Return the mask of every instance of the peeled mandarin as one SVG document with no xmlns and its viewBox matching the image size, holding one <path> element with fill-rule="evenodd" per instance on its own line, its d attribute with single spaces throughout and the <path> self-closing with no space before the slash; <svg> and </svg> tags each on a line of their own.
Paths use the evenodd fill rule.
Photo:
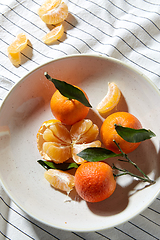
<svg viewBox="0 0 160 240">
<path fill-rule="evenodd" d="M 39 8 L 38 13 L 38 14 L 43 21 L 47 24 L 56 24 L 60 23 L 66 19 L 68 15 L 68 7 L 65 3 L 60 0 L 48 0 Z"/>
<path fill-rule="evenodd" d="M 86 119 L 81 120 L 83 121 L 78 122 L 71 126 L 70 132 L 67 127 L 58 120 L 52 119 L 43 123 L 39 130 L 37 134 L 37 146 L 40 153 L 43 158 L 48 161 L 52 161 L 57 164 L 62 163 L 70 159 L 78 164 L 83 164 L 86 160 L 76 155 L 83 150 L 90 147 L 101 147 L 101 143 L 99 140 L 95 140 L 99 133 L 99 130 L 96 124 L 93 124 L 92 120 Z M 67 191 L 68 192 L 72 190 L 74 182 L 73 176 L 68 175 L 68 173 L 62 171 L 51 169 L 45 172 L 45 178 L 49 181 L 51 185 L 63 191 Z"/>
<path fill-rule="evenodd" d="M 108 91 L 106 95 L 97 106 L 96 108 L 98 112 L 102 114 L 106 113 L 114 108 L 118 103 L 120 99 L 121 93 L 117 85 L 113 82 L 112 83 L 108 83 Z"/>
</svg>

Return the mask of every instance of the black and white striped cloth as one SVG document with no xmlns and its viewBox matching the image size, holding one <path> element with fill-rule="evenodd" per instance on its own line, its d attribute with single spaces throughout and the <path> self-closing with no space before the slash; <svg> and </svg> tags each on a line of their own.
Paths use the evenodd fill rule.
<svg viewBox="0 0 160 240">
<path fill-rule="evenodd" d="M 74 54 L 99 54 L 119 59 L 135 67 L 148 77 L 160 90 L 160 0 L 68 0 L 69 15 L 64 22 L 65 33 L 62 38 L 51 45 L 44 44 L 41 39 L 49 30 L 45 23 L 38 17 L 37 10 L 44 0 L 0 0 L 0 67 L 0 104 L 13 86 L 24 76 L 37 67 L 51 60 L 61 57 Z M 123 240 L 127 239 L 146 240 L 160 239 L 160 196 L 142 213 L 133 219 L 117 227 L 107 230 L 85 233 L 69 232 L 48 227 L 31 218 L 21 210 L 11 201 L 2 188 L 0 188 L 1 194 L 1 221 L 0 225 L 1 231 L 0 239 L 24 240 L 27 239 L 46 239 L 44 240 L 57 239 L 68 240 L 89 239 L 96 240 L 100 239 Z M 21 53 L 22 63 L 19 67 L 14 67 L 9 60 L 7 53 L 7 48 L 18 34 L 24 32 L 29 40 L 27 48 Z"/>
</svg>

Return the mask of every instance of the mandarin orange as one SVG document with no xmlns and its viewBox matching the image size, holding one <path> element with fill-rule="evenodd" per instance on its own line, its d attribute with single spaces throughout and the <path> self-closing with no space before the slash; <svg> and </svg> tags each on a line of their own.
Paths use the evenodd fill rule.
<svg viewBox="0 0 160 240">
<path fill-rule="evenodd" d="M 116 187 L 116 182 L 113 175 L 112 168 L 107 164 L 103 162 L 88 162 L 80 165 L 80 167 L 76 170 L 75 177 L 75 188 L 77 192 L 81 198 L 88 202 L 99 202 L 107 198 L 112 195 Z"/>
<path fill-rule="evenodd" d="M 117 112 L 108 116 L 103 123 L 100 130 L 101 137 L 102 141 L 106 148 L 118 154 L 120 153 L 120 150 L 119 149 L 113 141 L 114 140 L 117 142 L 124 153 L 129 153 L 136 149 L 140 144 L 140 142 L 136 143 L 127 142 L 119 136 L 115 129 L 115 124 L 120 125 L 124 127 L 132 128 L 134 129 L 138 129 L 142 128 L 142 126 L 139 120 L 133 115 L 127 112 Z"/>
<path fill-rule="evenodd" d="M 84 106 L 82 103 L 77 100 L 73 99 L 69 99 L 61 94 L 58 90 L 56 90 L 51 99 L 50 104 L 51 110 L 55 118 L 59 120 L 63 123 L 67 125 L 72 125 L 77 122 L 85 118 L 87 115 L 89 111 L 89 107 Z M 85 95 L 88 100 L 88 98 L 86 94 L 83 90 L 79 88 Z"/>
</svg>

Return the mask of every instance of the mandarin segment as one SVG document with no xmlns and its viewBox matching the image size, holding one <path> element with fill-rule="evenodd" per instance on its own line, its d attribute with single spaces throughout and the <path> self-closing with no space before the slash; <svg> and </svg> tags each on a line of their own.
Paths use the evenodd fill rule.
<svg viewBox="0 0 160 240">
<path fill-rule="evenodd" d="M 53 133 L 56 137 L 66 144 L 71 144 L 70 132 L 68 130 L 62 123 L 58 122 L 57 123 L 50 125 L 49 128 Z"/>
<path fill-rule="evenodd" d="M 90 128 L 85 134 L 81 135 L 81 139 L 78 139 L 80 140 L 75 143 L 89 143 L 96 139 L 99 133 L 99 129 L 97 125 L 95 124 L 93 124 Z"/>
<path fill-rule="evenodd" d="M 76 123 L 72 126 L 70 131 L 72 142 L 77 143 L 87 143 L 92 141 L 95 140 L 98 135 L 99 131 L 97 125 L 93 124 L 93 122 L 89 119 L 84 119 Z"/>
<path fill-rule="evenodd" d="M 15 40 L 8 48 L 8 53 L 17 53 L 23 50 L 27 45 L 28 40 L 27 39 L 26 35 L 22 33 L 18 34 Z"/>
<path fill-rule="evenodd" d="M 64 30 L 64 28 L 62 24 L 59 24 L 55 27 L 48 33 L 42 38 L 42 41 L 47 44 L 49 44 L 57 40 L 58 39 L 59 39 L 63 36 Z"/>
<path fill-rule="evenodd" d="M 43 135 L 43 139 L 48 142 L 52 142 L 55 141 L 55 136 L 54 136 L 52 131 L 48 128 L 44 131 Z"/>
<path fill-rule="evenodd" d="M 78 122 L 73 125 L 72 126 L 70 132 L 73 143 L 74 142 L 76 141 L 76 142 L 80 139 L 83 134 L 84 134 L 89 130 L 93 123 L 92 122 L 90 119 L 84 119 Z"/>
<path fill-rule="evenodd" d="M 56 24 L 60 23 L 66 19 L 68 15 L 68 7 L 65 3 L 60 0 L 48 0 L 39 8 L 38 13 L 38 14 L 43 21 L 47 24 Z"/>
<path fill-rule="evenodd" d="M 108 112 L 114 108 L 118 103 L 120 99 L 121 93 L 117 85 L 113 82 L 112 83 L 108 83 L 108 91 L 106 95 L 97 106 L 96 108 L 97 110 L 100 114 L 104 114 Z"/>
<path fill-rule="evenodd" d="M 21 62 L 20 53 L 27 45 L 28 40 L 25 34 L 21 33 L 19 34 L 18 34 L 14 42 L 9 46 L 7 50 L 8 52 L 8 56 L 13 65 L 18 66 Z"/>
<path fill-rule="evenodd" d="M 52 169 L 47 170 L 49 171 L 45 171 L 44 176 L 47 181 L 55 188 L 60 190 L 65 191 L 68 193 L 73 189 L 74 185 L 74 176 L 67 172 L 64 172 L 60 170 Z"/>
<path fill-rule="evenodd" d="M 62 163 L 66 161 L 70 158 L 71 158 L 71 150 L 70 146 L 68 146 L 56 143 L 50 142 L 44 142 L 43 147 L 43 153 L 47 155 L 48 156 L 50 160 L 54 161 L 56 163 Z"/>
<path fill-rule="evenodd" d="M 82 164 L 82 163 L 86 162 L 86 160 L 82 158 L 77 155 L 79 153 L 85 149 L 91 147 L 101 147 L 101 143 L 98 139 L 97 141 L 94 141 L 90 143 L 82 144 L 77 144 L 73 145 L 72 150 L 72 157 L 74 161 L 78 164 Z"/>
<path fill-rule="evenodd" d="M 45 14 L 53 8 L 57 7 L 61 2 L 61 0 L 46 0 L 41 6 L 38 10 L 38 14 L 42 16 L 43 15 Z"/>
<path fill-rule="evenodd" d="M 18 53 L 8 53 L 8 56 L 10 60 L 13 65 L 17 66 L 21 63 L 20 52 L 16 52 Z"/>
</svg>

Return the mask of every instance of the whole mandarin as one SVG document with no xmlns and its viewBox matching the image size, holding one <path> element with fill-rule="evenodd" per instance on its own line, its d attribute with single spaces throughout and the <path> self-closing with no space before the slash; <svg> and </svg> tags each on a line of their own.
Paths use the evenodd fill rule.
<svg viewBox="0 0 160 240">
<path fill-rule="evenodd" d="M 133 115 L 127 112 L 117 112 L 108 116 L 103 123 L 101 127 L 100 132 L 101 138 L 103 143 L 107 149 L 112 151 L 115 153 L 119 154 L 120 152 L 119 148 L 116 145 L 113 141 L 114 140 L 117 142 L 124 153 L 129 153 L 136 149 L 140 144 L 140 142 L 136 143 L 127 142 L 121 137 L 119 135 L 115 129 L 115 124 L 120 125 L 124 127 L 132 128 L 134 129 L 138 129 L 142 128 L 142 126 L 139 120 Z"/>
<path fill-rule="evenodd" d="M 73 99 L 69 99 L 61 94 L 58 90 L 56 90 L 51 99 L 50 104 L 51 110 L 55 118 L 59 120 L 63 123 L 67 125 L 72 125 L 77 122 L 85 118 L 87 115 L 89 111 L 89 107 L 87 107 L 77 100 Z M 83 90 L 79 88 L 85 95 L 88 100 L 88 98 L 86 94 Z"/>
<path fill-rule="evenodd" d="M 112 195 L 115 190 L 116 186 L 116 182 L 113 175 L 112 168 L 107 164 L 103 162 L 88 162 L 86 163 L 82 163 L 78 169 L 76 170 L 75 177 L 75 188 L 77 192 L 81 198 L 88 202 L 99 202 L 107 198 Z"/>
</svg>

